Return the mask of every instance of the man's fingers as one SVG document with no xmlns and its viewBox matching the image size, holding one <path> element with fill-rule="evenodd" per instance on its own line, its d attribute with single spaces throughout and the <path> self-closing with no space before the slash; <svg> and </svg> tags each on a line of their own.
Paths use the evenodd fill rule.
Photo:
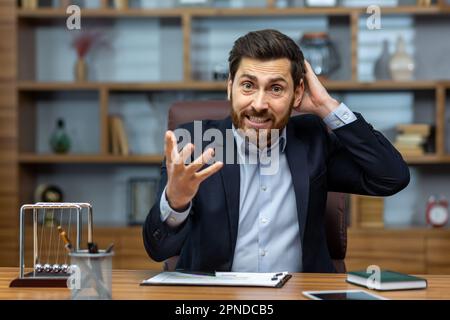
<svg viewBox="0 0 450 320">
<path fill-rule="evenodd" d="M 308 61 L 305 60 L 305 64 L 307 71 L 306 76 L 305 74 L 306 78 L 305 88 L 308 89 L 314 86 L 322 86 L 322 85 L 318 77 L 315 73 Z"/>
<path fill-rule="evenodd" d="M 318 78 L 317 77 L 311 66 L 308 61 L 305 60 L 305 64 L 306 70 L 307 71 L 305 76 L 307 81 L 306 80 L 306 85 L 310 84 L 310 82 L 316 78 Z"/>
<path fill-rule="evenodd" d="M 217 172 L 223 167 L 223 163 L 218 161 L 206 168 L 194 174 L 197 179 L 201 179 L 199 180 L 202 181 Z"/>
<path fill-rule="evenodd" d="M 214 150 L 211 148 L 209 148 L 203 152 L 202 155 L 201 155 L 192 162 L 187 168 L 190 172 L 195 172 L 197 171 L 206 164 L 212 159 L 214 155 Z"/>
<path fill-rule="evenodd" d="M 179 155 L 177 149 L 177 143 L 175 135 L 172 131 L 168 130 L 166 133 L 165 138 L 165 150 L 166 162 L 168 163 L 172 163 L 178 161 Z"/>
<path fill-rule="evenodd" d="M 164 149 L 166 160 L 168 163 L 172 163 L 172 157 L 173 143 L 171 137 L 171 131 L 166 131 L 165 138 L 165 149 Z"/>
<path fill-rule="evenodd" d="M 190 157 L 194 149 L 194 145 L 192 143 L 188 143 L 188 144 L 184 146 L 180 153 L 180 157 L 182 161 L 183 164 L 185 164 L 187 159 Z"/>
<path fill-rule="evenodd" d="M 313 73 L 312 67 L 311 66 L 309 62 L 305 59 L 304 61 L 306 69 L 308 70 L 306 70 L 307 72 L 306 71 L 307 75 L 309 73 Z"/>
</svg>

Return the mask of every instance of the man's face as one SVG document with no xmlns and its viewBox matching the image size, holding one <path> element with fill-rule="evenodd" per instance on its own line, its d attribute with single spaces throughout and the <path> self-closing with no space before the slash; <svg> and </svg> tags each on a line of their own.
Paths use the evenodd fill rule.
<svg viewBox="0 0 450 320">
<path fill-rule="evenodd" d="M 280 129 L 285 127 L 289 119 L 292 108 L 300 104 L 304 89 L 303 82 L 295 88 L 291 74 L 291 62 L 286 58 L 264 61 L 243 57 L 234 78 L 228 81 L 228 97 L 231 101 L 232 107 L 231 115 L 234 126 L 243 130 L 254 129 L 257 133 L 261 130 Z"/>
</svg>

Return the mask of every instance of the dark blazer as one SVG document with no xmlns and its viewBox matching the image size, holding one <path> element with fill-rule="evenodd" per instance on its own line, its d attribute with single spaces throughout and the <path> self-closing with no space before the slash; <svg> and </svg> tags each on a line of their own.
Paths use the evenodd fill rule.
<svg viewBox="0 0 450 320">
<path fill-rule="evenodd" d="M 410 178 L 408 167 L 399 153 L 384 136 L 365 121 L 361 115 L 355 113 L 358 120 L 330 132 L 319 117 L 310 114 L 291 117 L 287 126 L 287 144 L 285 150 L 295 191 L 300 235 L 302 242 L 302 254 L 303 272 L 336 272 L 327 247 L 324 220 L 324 213 L 328 191 L 379 196 L 393 195 L 407 186 Z M 160 218 L 160 198 L 167 181 L 165 161 L 161 169 L 161 181 L 156 203 L 151 209 L 143 228 L 144 245 L 151 258 L 157 261 L 162 261 L 173 256 L 180 255 L 177 268 L 199 271 L 231 271 L 238 229 L 240 186 L 240 173 L 239 164 L 225 164 L 221 170 L 202 182 L 196 195 L 193 200 L 191 213 L 182 225 L 174 229 L 162 222 Z M 223 120 L 202 122 L 202 129 L 217 128 L 225 135 L 225 130 L 233 127 L 230 117 Z M 190 131 L 193 138 L 193 123 L 181 126 Z M 211 142 L 205 142 L 203 148 L 207 146 Z"/>
</svg>

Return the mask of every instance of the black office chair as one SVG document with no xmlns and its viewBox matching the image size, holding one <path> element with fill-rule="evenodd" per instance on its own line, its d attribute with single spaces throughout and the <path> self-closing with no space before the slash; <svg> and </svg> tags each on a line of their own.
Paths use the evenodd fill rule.
<svg viewBox="0 0 450 320">
<path fill-rule="evenodd" d="M 342 273 L 346 272 L 345 262 L 344 261 L 346 253 L 347 243 L 347 215 L 346 211 L 347 195 L 342 193 L 328 192 L 325 217 L 327 242 L 330 255 L 335 266 L 337 272 Z M 223 119 L 229 115 L 231 107 L 229 101 L 223 100 L 218 100 L 214 101 L 189 101 L 177 102 L 172 105 L 169 110 L 168 123 L 168 129 L 173 130 L 178 126 L 183 123 L 191 122 L 195 120 L 199 120 L 212 119 L 210 120 Z M 165 261 L 164 266 L 164 270 L 174 270 L 179 257 L 173 257 Z M 293 115 L 298 114 L 294 111 Z"/>
</svg>

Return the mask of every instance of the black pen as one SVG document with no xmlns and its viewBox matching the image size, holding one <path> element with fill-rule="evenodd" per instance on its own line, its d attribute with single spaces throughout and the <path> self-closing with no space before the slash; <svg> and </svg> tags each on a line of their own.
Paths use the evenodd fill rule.
<svg viewBox="0 0 450 320">
<path fill-rule="evenodd" d="M 110 253 L 112 250 L 114 246 L 114 243 L 112 243 L 106 248 L 105 253 Z"/>
</svg>

